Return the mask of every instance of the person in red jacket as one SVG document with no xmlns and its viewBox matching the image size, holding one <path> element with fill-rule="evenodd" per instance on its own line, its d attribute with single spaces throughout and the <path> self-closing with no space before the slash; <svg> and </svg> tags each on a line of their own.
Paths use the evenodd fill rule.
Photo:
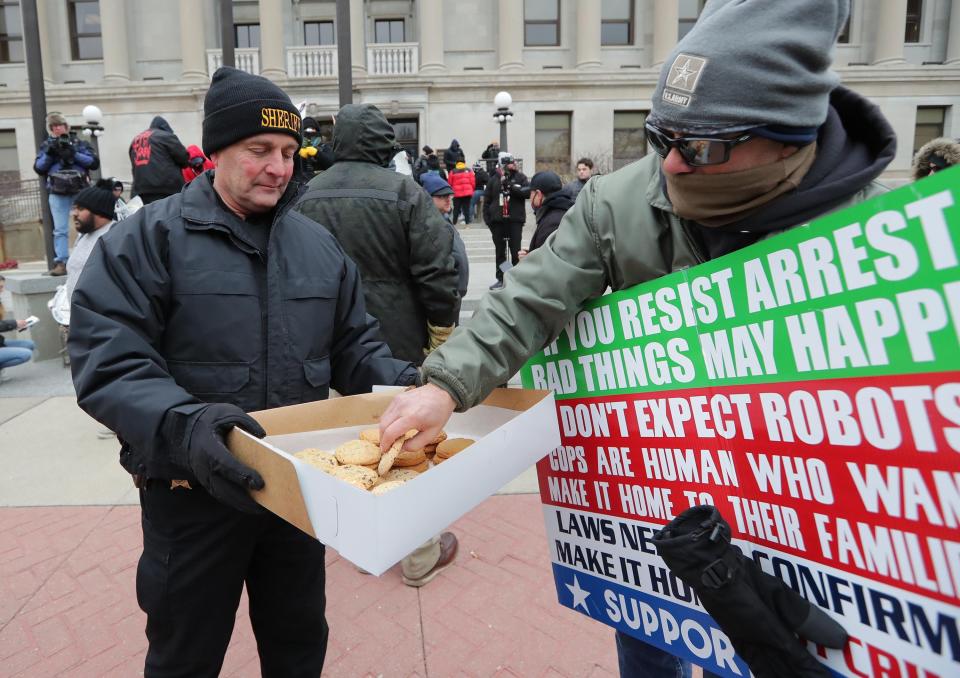
<svg viewBox="0 0 960 678">
<path fill-rule="evenodd" d="M 455 168 L 450 173 L 448 179 L 450 185 L 454 192 L 453 211 L 451 217 L 452 223 L 456 224 L 462 211 L 466 224 L 470 224 L 470 214 L 469 205 L 475 189 L 475 177 L 473 171 L 462 161 L 456 163 Z"/>
<path fill-rule="evenodd" d="M 191 145 L 186 148 L 189 158 L 187 167 L 182 168 L 182 173 L 185 183 L 188 183 L 205 172 L 206 170 L 215 168 L 214 164 L 203 152 L 199 146 Z"/>
</svg>

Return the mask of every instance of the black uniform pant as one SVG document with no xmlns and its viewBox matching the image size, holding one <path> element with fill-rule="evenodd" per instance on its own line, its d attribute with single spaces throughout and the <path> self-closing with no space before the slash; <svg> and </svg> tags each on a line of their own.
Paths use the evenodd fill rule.
<svg viewBox="0 0 960 678">
<path fill-rule="evenodd" d="M 513 266 L 519 263 L 519 252 L 521 245 L 523 223 L 510 221 L 495 221 L 490 227 L 495 247 L 496 261 L 496 279 L 502 281 L 503 273 L 500 266 L 506 259 L 506 251 L 508 243 Z"/>
<path fill-rule="evenodd" d="M 232 632 L 243 586 L 247 585 L 250 618 L 257 643 L 263 677 L 318 677 L 322 670 L 329 631 L 325 618 L 325 582 L 324 545 L 269 512 L 251 516 L 234 510 L 215 500 L 202 489 L 170 488 L 170 481 L 151 481 L 140 491 L 144 548 L 136 573 L 137 602 L 147 615 L 146 633 L 149 643 L 144 674 L 146 678 L 218 676 Z"/>
</svg>

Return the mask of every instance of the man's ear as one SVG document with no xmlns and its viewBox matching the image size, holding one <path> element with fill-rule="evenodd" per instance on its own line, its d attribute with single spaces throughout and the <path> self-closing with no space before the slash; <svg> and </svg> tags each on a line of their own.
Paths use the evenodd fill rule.
<svg viewBox="0 0 960 678">
<path fill-rule="evenodd" d="M 216 166 L 218 166 L 218 159 L 220 155 L 220 151 L 216 151 L 209 156 L 210 161 Z"/>
</svg>

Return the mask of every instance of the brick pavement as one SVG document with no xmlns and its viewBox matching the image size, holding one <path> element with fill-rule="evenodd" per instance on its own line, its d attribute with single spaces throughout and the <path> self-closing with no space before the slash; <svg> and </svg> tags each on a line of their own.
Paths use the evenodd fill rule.
<svg viewBox="0 0 960 678">
<path fill-rule="evenodd" d="M 396 566 L 379 579 L 360 574 L 353 565 L 331 552 L 327 558 L 328 617 L 331 631 L 324 676 L 409 676 L 586 677 L 617 675 L 612 631 L 558 605 L 549 570 L 549 557 L 539 500 L 535 494 L 491 497 L 453 526 L 461 541 L 457 564 L 420 591 L 402 585 Z M 138 508 L 129 506 L 0 508 L 0 674 L 9 678 L 57 676 L 88 677 L 141 675 L 146 643 L 143 634 L 144 618 L 135 601 L 134 576 L 141 545 Z M 222 674 L 233 677 L 259 676 L 256 649 L 243 601 Z"/>
</svg>

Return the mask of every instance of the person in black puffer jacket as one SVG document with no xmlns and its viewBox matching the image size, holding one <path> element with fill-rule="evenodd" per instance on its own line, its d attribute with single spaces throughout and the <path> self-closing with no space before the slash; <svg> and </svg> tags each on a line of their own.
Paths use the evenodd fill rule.
<svg viewBox="0 0 960 678">
<path fill-rule="evenodd" d="M 529 247 L 520 251 L 519 255 L 521 259 L 529 253 L 544 244 L 549 236 L 558 228 L 564 215 L 575 203 L 575 199 L 563 186 L 561 178 L 555 173 L 551 171 L 543 171 L 535 174 L 532 178 L 528 189 L 531 207 L 535 210 L 537 227 L 531 239 Z"/>
<path fill-rule="evenodd" d="M 190 158 L 188 152 L 165 119 L 158 115 L 153 118 L 148 129 L 135 136 L 129 148 L 133 180 L 132 194 L 140 197 L 145 204 L 179 193 L 185 182 L 181 170 L 188 166 Z"/>
</svg>

